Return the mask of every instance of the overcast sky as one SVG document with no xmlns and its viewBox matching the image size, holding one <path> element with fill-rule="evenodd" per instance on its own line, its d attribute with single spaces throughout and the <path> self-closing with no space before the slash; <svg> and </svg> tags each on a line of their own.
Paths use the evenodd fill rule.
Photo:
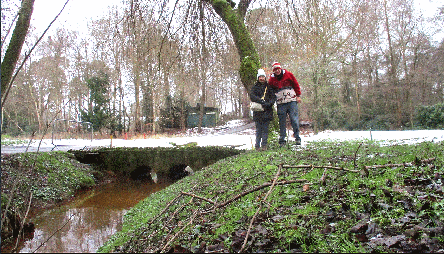
<svg viewBox="0 0 444 254">
<path fill-rule="evenodd" d="M 99 18 L 108 12 L 108 7 L 113 5 L 122 6 L 122 0 L 70 0 L 63 12 L 51 29 L 54 31 L 56 27 L 63 27 L 83 33 L 87 33 L 87 22 Z M 31 24 L 37 29 L 38 34 L 44 31 L 49 24 L 60 11 L 67 0 L 36 0 L 34 7 Z M 421 11 L 426 17 L 431 17 L 437 12 L 437 8 L 444 5 L 444 0 L 415 0 L 417 11 Z"/>
<path fill-rule="evenodd" d="M 122 0 L 70 0 L 56 22 L 52 25 L 50 30 L 55 30 L 56 27 L 62 27 L 77 31 L 84 33 L 87 33 L 87 22 L 89 21 L 98 19 L 108 13 L 108 8 L 115 5 L 122 6 Z M 31 23 L 37 30 L 38 34 L 42 33 L 61 10 L 66 2 L 66 0 L 36 0 L 34 6 Z"/>
</svg>

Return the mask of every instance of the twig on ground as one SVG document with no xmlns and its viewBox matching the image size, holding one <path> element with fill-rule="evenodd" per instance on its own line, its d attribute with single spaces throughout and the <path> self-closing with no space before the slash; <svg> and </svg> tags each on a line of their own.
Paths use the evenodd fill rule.
<svg viewBox="0 0 444 254">
<path fill-rule="evenodd" d="M 216 205 L 215 208 L 220 208 L 225 206 L 242 197 L 246 195 L 264 188 L 272 185 L 272 183 L 265 183 L 252 189 L 242 193 L 222 203 Z M 299 179 L 295 180 L 287 180 L 281 181 L 276 183 L 276 185 L 284 185 L 288 184 L 306 182 L 307 180 L 305 179 Z"/>
<path fill-rule="evenodd" d="M 321 185 L 325 185 L 327 173 L 327 168 L 325 168 L 325 169 L 320 179 L 320 181 L 319 179 Z"/>
<path fill-rule="evenodd" d="M 161 230 L 162 230 L 167 227 L 169 223 L 173 220 L 177 213 L 178 213 L 185 208 L 185 207 L 193 202 L 194 197 L 192 197 L 190 201 L 187 203 L 182 205 L 173 212 L 173 213 L 160 229 L 156 230 L 147 237 L 145 238 L 150 238 L 155 235 L 155 234 Z M 168 238 L 170 234 L 169 234 L 164 238 Z"/>
<path fill-rule="evenodd" d="M 354 169 L 356 169 L 356 163 L 357 153 L 359 149 L 363 143 L 360 143 L 358 147 L 355 152 L 354 157 Z"/>
<path fill-rule="evenodd" d="M 147 237 L 145 238 L 150 238 L 158 232 L 166 227 L 174 217 L 177 213 L 193 202 L 194 198 L 203 200 L 213 205 L 212 209 L 208 211 L 202 211 L 198 209 L 194 212 L 195 216 L 188 222 L 186 226 L 183 226 L 184 221 L 180 221 L 178 226 L 182 228 L 171 238 L 171 233 L 163 238 L 162 242 L 165 242 L 168 238 L 168 242 L 161 248 L 158 248 L 154 250 L 148 250 L 151 252 L 165 251 L 167 247 L 179 234 L 181 232 L 198 216 L 209 213 L 210 212 L 214 212 L 217 208 L 221 208 L 248 194 L 262 189 L 266 187 L 271 186 L 269 191 L 262 202 L 264 202 L 265 202 L 275 185 L 285 185 L 295 183 L 302 183 L 307 181 L 306 179 L 288 180 L 277 181 L 278 175 L 274 178 L 272 183 L 267 182 L 250 190 L 244 192 L 220 204 L 207 198 L 201 197 L 192 193 L 182 192 L 171 201 L 167 205 L 156 217 L 150 220 L 150 225 L 169 209 L 168 208 L 180 197 L 185 195 L 193 197 L 189 202 L 176 209 L 173 214 L 169 217 L 168 221 L 164 224 L 162 228 L 158 230 L 156 230 Z M 282 167 L 281 165 L 280 165 L 279 173 Z"/>
<path fill-rule="evenodd" d="M 259 206 L 259 207 L 254 215 L 251 220 L 250 223 L 247 233 L 245 237 L 244 242 L 240 250 L 239 249 L 239 253 L 243 252 L 244 249 L 248 240 L 249 234 L 250 236 L 251 229 L 256 218 L 256 217 L 262 208 L 262 201 Z M 269 190 L 265 196 L 263 200 L 263 202 L 265 202 L 272 191 L 276 183 L 281 171 L 282 167 L 282 165 L 278 165 L 278 170 L 274 178 Z"/>
<path fill-rule="evenodd" d="M 261 172 L 259 173 L 258 173 L 251 177 L 243 180 L 246 181 L 244 182 L 249 181 L 254 178 L 255 178 L 260 175 L 263 175 L 265 173 Z"/>
<path fill-rule="evenodd" d="M 190 221 L 177 232 L 163 247 L 161 250 L 161 252 L 164 252 L 167 247 L 168 247 L 171 242 L 175 240 L 180 233 L 192 223 L 199 213 L 197 212 L 200 210 L 196 209 L 193 213 L 193 215 L 190 219 Z"/>
<path fill-rule="evenodd" d="M 177 195 L 174 199 L 170 201 L 164 209 L 155 217 L 151 220 L 150 221 L 148 224 L 150 224 L 150 225 L 165 212 L 176 200 L 182 196 L 182 192 L 181 194 Z"/>
<path fill-rule="evenodd" d="M 360 170 L 353 170 L 341 167 L 326 166 L 322 166 L 304 165 L 294 165 L 296 166 L 290 165 L 284 165 L 281 167 L 286 168 L 313 168 L 311 169 L 318 168 L 324 168 L 338 170 L 342 170 L 351 172 L 356 173 L 360 172 Z"/>
<path fill-rule="evenodd" d="M 436 158 L 428 158 L 430 159 L 425 159 L 420 161 L 420 163 L 425 164 L 427 164 L 436 160 Z"/>
<path fill-rule="evenodd" d="M 374 165 L 370 166 L 365 166 L 364 169 L 380 168 L 391 167 L 412 167 L 414 164 L 414 162 L 410 163 L 406 163 L 394 164 Z M 418 162 L 421 164 L 426 164 L 431 162 L 435 160 L 435 158 L 431 158 L 429 159 L 425 159 Z"/>
<path fill-rule="evenodd" d="M 186 195 L 197 198 L 198 199 L 200 199 L 210 203 L 214 205 L 216 205 L 216 202 L 213 201 L 209 199 L 202 197 L 196 195 L 191 193 L 181 192 L 181 194 Z"/>
</svg>

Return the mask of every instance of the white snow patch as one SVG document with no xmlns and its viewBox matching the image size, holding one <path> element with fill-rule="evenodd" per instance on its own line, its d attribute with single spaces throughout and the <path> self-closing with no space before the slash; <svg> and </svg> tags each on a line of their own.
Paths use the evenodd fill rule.
<svg viewBox="0 0 444 254">
<path fill-rule="evenodd" d="M 182 145 L 193 142 L 197 143 L 198 146 L 233 146 L 239 149 L 253 149 L 255 141 L 255 132 L 254 127 L 235 134 L 224 134 L 223 132 L 228 129 L 237 127 L 245 124 L 245 120 L 232 120 L 225 125 L 212 128 L 203 128 L 203 133 L 197 133 L 197 128 L 189 129 L 185 135 L 181 136 L 158 138 L 134 139 L 127 140 L 123 139 L 96 139 L 92 140 L 84 139 L 55 139 L 53 145 L 51 139 L 46 139 L 42 140 L 41 147 L 49 147 L 70 145 L 78 148 L 89 147 L 110 147 L 111 143 L 113 147 L 174 147 L 173 144 Z M 444 140 L 444 130 L 423 130 L 401 131 L 333 131 L 327 130 L 317 134 L 309 133 L 301 135 L 302 141 L 302 146 L 309 142 L 324 140 L 335 140 L 339 141 L 354 140 L 365 140 L 388 141 L 411 144 L 426 141 L 440 142 Z M 29 145 L 33 147 L 38 147 L 40 140 L 35 140 Z M 293 133 L 290 129 L 289 132 L 291 138 Z"/>
</svg>

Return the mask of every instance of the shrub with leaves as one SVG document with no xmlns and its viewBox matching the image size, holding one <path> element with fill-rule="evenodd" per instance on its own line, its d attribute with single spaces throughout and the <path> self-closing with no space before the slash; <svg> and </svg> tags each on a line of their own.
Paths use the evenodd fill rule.
<svg viewBox="0 0 444 254">
<path fill-rule="evenodd" d="M 432 106 L 421 106 L 417 107 L 416 112 L 416 120 L 419 126 L 426 129 L 443 129 L 444 127 L 444 103 L 439 103 L 441 104 L 436 104 Z"/>
</svg>

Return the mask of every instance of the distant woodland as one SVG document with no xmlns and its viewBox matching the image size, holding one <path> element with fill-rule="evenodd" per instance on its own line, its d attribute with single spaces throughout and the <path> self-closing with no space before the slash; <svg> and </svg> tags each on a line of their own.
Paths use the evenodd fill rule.
<svg viewBox="0 0 444 254">
<path fill-rule="evenodd" d="M 236 3 L 229 0 L 125 0 L 123 7 L 110 8 L 104 18 L 90 21 L 88 34 L 53 26 L 40 40 L 31 22 L 10 83 L 2 83 L 1 132 L 13 136 L 45 132 L 58 119 L 66 119 L 64 129 L 73 128 L 72 123 L 91 122 L 97 132 L 117 135 L 124 132 L 139 133 L 159 133 L 172 129 L 187 129 L 186 117 L 190 107 L 214 107 L 220 110 L 220 121 L 250 116 L 248 92 L 255 80 L 257 68 L 263 68 L 269 74 L 271 65 L 275 60 L 295 75 L 301 85 L 303 101 L 299 108 L 301 120 L 309 121 L 315 130 L 376 130 L 444 128 L 444 36 L 439 37 L 444 31 L 444 6 L 435 10 L 432 18 L 424 18 L 414 7 L 412 0 L 267 0 L 260 1 L 241 0 Z M 1 30 L 2 72 L 3 77 L 6 50 L 10 45 L 17 22 L 18 11 L 23 8 L 18 0 L 2 0 L 2 26 Z"/>
</svg>

